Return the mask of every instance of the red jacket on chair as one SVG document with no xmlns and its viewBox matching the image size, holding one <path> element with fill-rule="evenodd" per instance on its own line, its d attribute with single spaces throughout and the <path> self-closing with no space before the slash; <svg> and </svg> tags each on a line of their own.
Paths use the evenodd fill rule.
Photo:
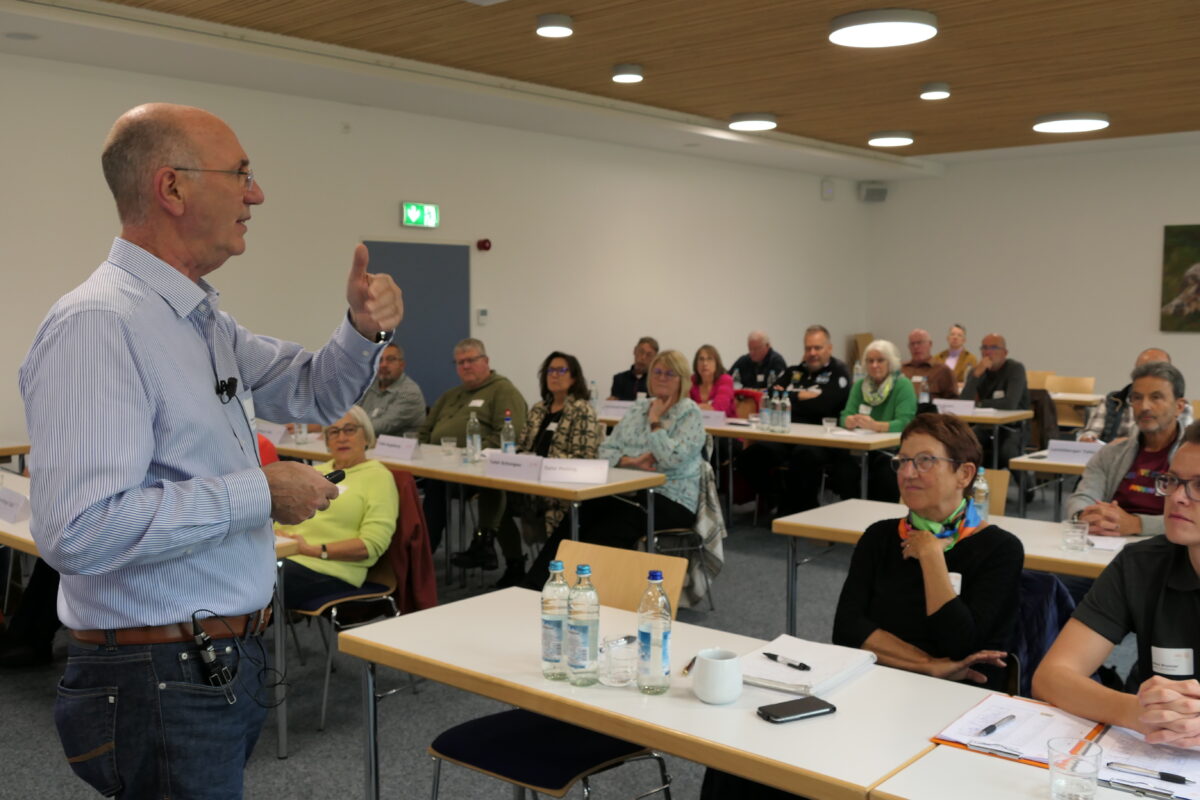
<svg viewBox="0 0 1200 800">
<path fill-rule="evenodd" d="M 421 502 L 413 476 L 409 473 L 396 470 L 393 474 L 399 495 L 399 513 L 394 537 L 400 538 L 400 546 L 390 546 L 386 555 L 390 560 L 397 580 L 396 600 L 402 614 L 437 606 L 436 576 L 427 527 Z"/>
</svg>

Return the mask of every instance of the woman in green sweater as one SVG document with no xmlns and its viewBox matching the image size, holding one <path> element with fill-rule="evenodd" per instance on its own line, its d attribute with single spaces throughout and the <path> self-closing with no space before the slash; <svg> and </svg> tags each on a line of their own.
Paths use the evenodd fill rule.
<svg viewBox="0 0 1200 800">
<path fill-rule="evenodd" d="M 840 416 L 840 423 L 845 429 L 869 432 L 901 432 L 916 414 L 916 396 L 912 383 L 900 373 L 901 358 L 896 346 L 887 340 L 874 340 L 865 349 L 863 357 L 866 376 L 852 386 L 847 403 Z M 858 458 L 845 449 L 800 446 L 796 448 L 789 462 L 788 484 L 791 491 L 786 504 L 781 504 L 780 512 L 789 514 L 818 507 L 823 472 L 828 471 L 826 487 L 843 498 L 860 497 L 860 466 Z M 890 465 L 890 453 L 877 451 L 868 453 L 868 499 L 890 502 L 898 501 L 899 495 L 895 478 Z"/>
<path fill-rule="evenodd" d="M 376 437 L 369 417 L 361 407 L 354 406 L 347 414 L 324 431 L 326 444 L 333 457 L 331 461 L 313 466 L 324 475 L 338 469 L 345 470 L 345 477 L 339 484 L 342 493 L 325 509 L 306 521 L 294 526 L 276 526 L 276 533 L 299 541 L 300 553 L 284 560 L 284 581 L 287 605 L 298 608 L 315 599 L 362 586 L 368 570 L 387 550 L 396 526 L 399 501 L 394 479 L 390 471 L 378 461 L 366 459 L 366 450 L 374 446 Z"/>
</svg>

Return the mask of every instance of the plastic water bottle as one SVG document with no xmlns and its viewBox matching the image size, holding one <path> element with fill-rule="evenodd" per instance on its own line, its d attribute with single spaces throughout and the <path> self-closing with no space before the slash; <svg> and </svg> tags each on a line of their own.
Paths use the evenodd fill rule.
<svg viewBox="0 0 1200 800">
<path fill-rule="evenodd" d="M 506 409 L 505 414 L 505 418 L 501 433 L 501 451 L 504 453 L 516 453 L 517 450 L 515 429 L 512 423 L 511 410 Z"/>
<path fill-rule="evenodd" d="M 978 474 L 973 484 L 972 495 L 972 501 L 974 505 L 981 522 L 986 523 L 989 517 L 990 489 L 985 474 L 985 469 L 980 465 Z"/>
<path fill-rule="evenodd" d="M 597 383 L 594 379 L 589 382 L 590 398 L 590 402 L 593 409 L 598 416 L 600 412 L 600 397 Z"/>
<path fill-rule="evenodd" d="M 773 389 L 776 383 L 776 373 L 773 369 L 768 372 L 766 388 L 769 390 Z"/>
<path fill-rule="evenodd" d="M 782 409 L 782 401 L 778 392 L 774 392 L 771 405 L 772 411 L 772 431 L 779 432 L 782 427 L 783 412 Z"/>
<path fill-rule="evenodd" d="M 792 418 L 791 413 L 791 402 L 787 391 L 781 393 L 780 406 L 780 425 L 779 429 L 781 433 L 789 433 Z"/>
<path fill-rule="evenodd" d="M 476 412 L 472 411 L 466 428 L 466 439 L 465 458 L 467 462 L 474 462 L 479 461 L 482 457 L 482 428 L 477 416 Z"/>
<path fill-rule="evenodd" d="M 638 608 L 638 628 L 639 660 L 637 678 L 637 685 L 640 692 L 652 695 L 663 694 L 669 690 L 671 677 L 670 652 L 671 606 L 662 586 L 663 576 L 660 570 L 650 570 L 648 577 L 648 583 Z"/>
<path fill-rule="evenodd" d="M 541 609 L 542 653 L 542 669 L 544 677 L 551 680 L 566 680 L 568 676 L 566 663 L 563 650 L 568 603 L 570 588 L 563 575 L 564 566 L 562 561 L 554 560 L 549 565 L 549 577 L 542 590 Z"/>
<path fill-rule="evenodd" d="M 585 563 L 576 566 L 577 581 L 568 594 L 568 618 L 566 644 L 566 653 L 570 684 L 577 686 L 588 686 L 598 682 L 599 601 L 597 592 L 591 581 L 591 567 Z"/>
<path fill-rule="evenodd" d="M 735 390 L 742 389 L 743 385 L 741 379 L 739 370 L 735 368 L 732 372 L 731 375 L 733 386 Z"/>
<path fill-rule="evenodd" d="M 865 374 L 861 360 L 856 360 L 853 366 L 853 381 L 856 383 L 864 378 Z"/>
</svg>

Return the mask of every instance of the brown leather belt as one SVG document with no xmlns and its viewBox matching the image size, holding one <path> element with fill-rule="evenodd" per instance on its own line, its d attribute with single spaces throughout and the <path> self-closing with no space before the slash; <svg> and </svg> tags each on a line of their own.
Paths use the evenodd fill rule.
<svg viewBox="0 0 1200 800">
<path fill-rule="evenodd" d="M 194 637 L 192 622 L 184 622 L 165 625 L 112 629 L 113 641 L 118 645 L 135 645 L 173 643 L 191 641 Z M 209 617 L 198 620 L 199 626 L 213 639 L 240 638 L 248 634 L 258 634 L 264 631 L 271 616 L 271 609 L 270 605 L 260 611 L 231 617 Z M 108 644 L 110 631 L 100 630 L 71 630 L 71 636 L 81 643 L 104 645 Z"/>
</svg>

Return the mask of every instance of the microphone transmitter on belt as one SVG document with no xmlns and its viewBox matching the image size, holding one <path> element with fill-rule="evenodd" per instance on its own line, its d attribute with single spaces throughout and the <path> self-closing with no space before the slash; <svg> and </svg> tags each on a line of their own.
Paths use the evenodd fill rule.
<svg viewBox="0 0 1200 800">
<path fill-rule="evenodd" d="M 199 649 L 201 662 L 207 676 L 208 682 L 211 686 L 224 689 L 225 696 L 229 704 L 234 704 L 237 699 L 232 690 L 232 676 L 227 666 L 219 662 L 217 654 L 211 638 L 200 626 L 197 622 L 193 620 L 194 641 Z"/>
</svg>

